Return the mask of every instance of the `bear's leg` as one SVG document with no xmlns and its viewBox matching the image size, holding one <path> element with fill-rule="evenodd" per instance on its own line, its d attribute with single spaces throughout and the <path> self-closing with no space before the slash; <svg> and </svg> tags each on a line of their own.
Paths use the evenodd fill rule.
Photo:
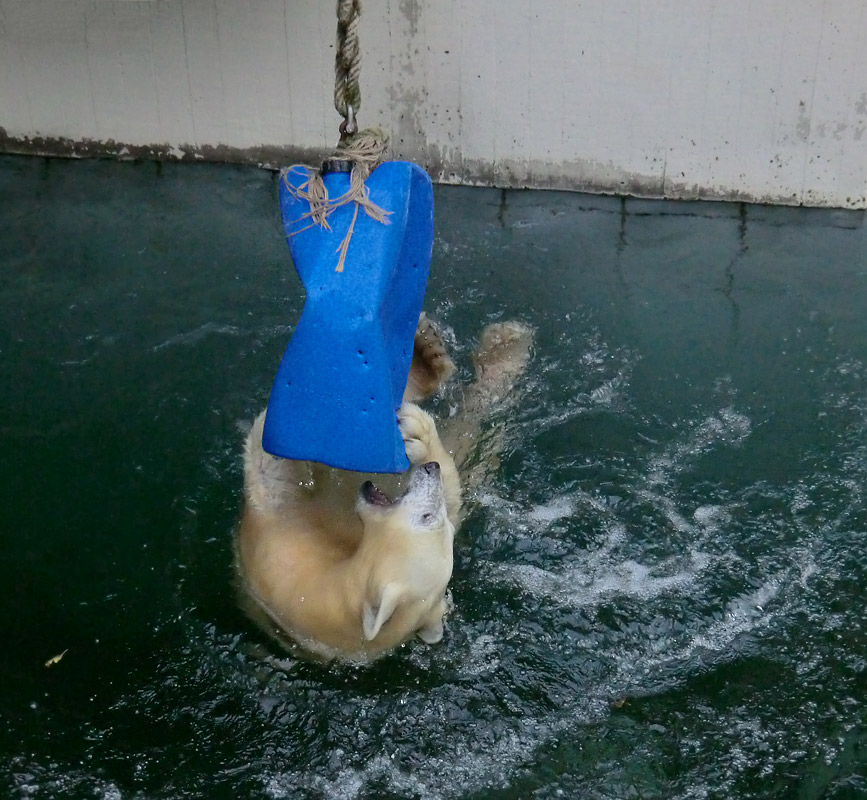
<svg viewBox="0 0 867 800">
<path fill-rule="evenodd" d="M 434 421 L 430 414 L 411 403 L 404 403 L 401 408 L 398 417 L 407 455 L 413 467 L 432 461 L 439 463 L 448 514 L 453 524 L 456 524 L 460 510 L 461 494 L 460 480 L 451 454 L 447 452 L 440 438 Z"/>
<path fill-rule="evenodd" d="M 499 453 L 504 446 L 505 434 L 502 428 L 493 428 L 480 437 L 483 420 L 492 412 L 514 398 L 513 390 L 516 383 L 526 369 L 533 340 L 533 329 L 517 321 L 489 324 L 483 331 L 473 358 L 476 371 L 476 381 L 465 391 L 459 413 L 441 425 L 443 443 L 450 452 L 464 480 L 465 489 L 471 490 L 485 482 L 497 466 Z"/>
<path fill-rule="evenodd" d="M 403 398 L 404 402 L 417 402 L 425 399 L 435 393 L 437 389 L 449 379 L 454 371 L 455 367 L 434 324 L 426 314 L 422 313 L 415 333 L 413 355 L 406 388 Z"/>
<path fill-rule="evenodd" d="M 443 598 L 437 605 L 436 609 L 427 619 L 422 627 L 417 632 L 418 637 L 427 644 L 433 644 L 438 643 L 442 639 L 444 632 L 443 619 L 446 609 L 445 601 Z"/>
<path fill-rule="evenodd" d="M 247 437 L 244 454 L 245 492 L 249 503 L 258 511 L 271 512 L 286 508 L 302 497 L 308 499 L 325 491 L 333 482 L 332 478 L 336 471 L 326 465 L 313 462 L 291 460 L 273 456 L 262 448 L 262 437 L 265 414 L 264 410 L 256 418 Z"/>
<path fill-rule="evenodd" d="M 514 321 L 489 325 L 483 330 L 479 345 L 473 357 L 476 373 L 476 381 L 470 391 L 476 394 L 475 402 L 485 402 L 492 405 L 504 399 L 510 392 L 516 379 L 522 374 L 528 361 L 533 338 L 532 330 L 522 323 Z"/>
</svg>

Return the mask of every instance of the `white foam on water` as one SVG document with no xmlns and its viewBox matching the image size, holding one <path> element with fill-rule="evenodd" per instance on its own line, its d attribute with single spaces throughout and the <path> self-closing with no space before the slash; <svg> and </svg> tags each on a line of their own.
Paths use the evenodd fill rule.
<svg viewBox="0 0 867 800">
<path fill-rule="evenodd" d="M 692 516 L 696 524 L 706 529 L 712 528 L 716 530 L 722 525 L 730 522 L 732 517 L 729 509 L 721 505 L 710 504 L 701 506 L 695 509 Z"/>
<path fill-rule="evenodd" d="M 736 643 L 744 637 L 769 627 L 778 619 L 785 618 L 791 611 L 797 594 L 794 590 L 805 585 L 807 580 L 817 572 L 817 566 L 809 555 L 801 555 L 790 569 L 779 571 L 769 576 L 754 590 L 737 595 L 728 602 L 720 617 L 711 621 L 695 630 L 686 641 L 657 657 L 650 647 L 645 654 L 637 653 L 620 665 L 621 678 L 626 683 L 632 683 L 636 677 L 676 665 L 681 667 L 697 658 L 718 661 L 737 656 Z"/>
<path fill-rule="evenodd" d="M 492 564 L 489 571 L 499 578 L 518 585 L 531 596 L 575 609 L 597 606 L 614 598 L 633 598 L 649 600 L 671 592 L 685 592 L 694 586 L 700 575 L 711 562 L 708 555 L 699 551 L 690 551 L 685 565 L 683 558 L 673 557 L 651 566 L 629 559 L 612 563 L 606 558 L 594 560 L 592 555 L 581 565 L 558 571 L 544 569 L 531 565 Z"/>
<path fill-rule="evenodd" d="M 655 492 L 645 491 L 638 491 L 637 495 L 655 507 L 662 513 L 673 529 L 681 533 L 690 534 L 696 534 L 696 527 L 678 508 L 676 503 L 670 498 L 666 496 Z M 693 512 L 693 519 L 695 516 L 695 512 Z"/>
<path fill-rule="evenodd" d="M 652 486 L 665 485 L 670 482 L 672 475 L 683 471 L 688 468 L 695 459 L 704 455 L 719 446 L 739 446 L 751 434 L 752 426 L 750 418 L 736 411 L 731 407 L 725 407 L 715 415 L 709 416 L 693 428 L 689 429 L 684 437 L 670 446 L 661 454 L 651 459 L 648 466 L 647 483 Z"/>
<path fill-rule="evenodd" d="M 621 391 L 626 382 L 625 376 L 621 373 L 611 379 L 605 381 L 599 386 L 590 391 L 589 399 L 593 405 L 610 406 L 622 396 Z"/>
<path fill-rule="evenodd" d="M 500 664 L 500 655 L 499 638 L 489 634 L 482 634 L 470 642 L 470 651 L 462 666 L 462 672 L 466 675 L 481 675 L 494 672 Z"/>
<path fill-rule="evenodd" d="M 512 425 L 524 432 L 524 438 L 528 441 L 545 431 L 563 426 L 578 417 L 591 412 L 602 413 L 614 410 L 627 399 L 631 371 L 638 356 L 624 349 L 612 351 L 597 333 L 592 333 L 575 342 L 562 343 L 567 349 L 575 351 L 582 348 L 577 357 L 566 365 L 554 360 L 540 360 L 535 366 L 534 375 L 526 380 L 523 393 L 525 410 L 520 419 L 512 421 Z M 552 392 L 562 397 L 556 404 L 549 402 Z M 568 381 L 565 386 L 561 384 L 565 377 Z"/>
<path fill-rule="evenodd" d="M 657 674 L 711 654 L 716 661 L 736 656 L 733 648 L 738 638 L 769 625 L 777 617 L 787 612 L 788 602 L 776 603 L 797 573 L 809 575 L 816 565 L 807 563 L 791 572 L 775 573 L 753 591 L 741 594 L 729 601 L 721 618 L 699 629 L 681 643 L 660 653 L 658 644 L 646 639 L 617 648 L 616 672 L 595 682 L 587 680 L 583 694 L 540 717 L 531 715 L 518 719 L 504 719 L 495 736 L 482 734 L 487 722 L 480 720 L 477 731 L 471 728 L 441 739 L 436 753 L 414 763 L 411 772 L 401 764 L 400 750 L 378 754 L 361 767 L 346 767 L 329 776 L 308 769 L 267 775 L 264 779 L 265 794 L 274 800 L 294 797 L 301 789 L 339 800 L 355 800 L 369 795 L 374 785 L 392 794 L 446 800 L 508 785 L 521 765 L 532 764 L 540 748 L 564 735 L 574 735 L 577 727 L 603 719 L 610 713 L 610 699 L 631 691 L 651 691 Z M 593 592 L 651 599 L 662 592 L 679 591 L 692 585 L 698 572 L 710 563 L 706 555 L 691 553 L 693 567 L 667 577 L 653 577 L 646 566 L 625 560 L 614 567 L 609 575 L 597 578 Z M 499 651 L 507 635 L 486 634 L 470 641 L 461 675 L 473 677 L 495 670 L 499 664 Z M 525 566 L 517 572 L 529 576 L 528 585 L 549 597 L 562 598 L 567 575 Z M 417 725 L 438 724 L 436 712 L 428 719 L 414 717 L 409 723 Z M 701 796 L 700 784 L 691 783 L 697 797 Z M 737 759 L 736 746 L 729 751 L 728 758 Z M 488 668 L 476 669 L 486 659 Z M 730 764 L 735 775 L 737 763 Z"/>
<path fill-rule="evenodd" d="M 533 416 L 521 422 L 519 427 L 524 431 L 522 438 L 534 437 L 545 431 L 559 427 L 588 412 L 587 407 L 578 400 L 573 400 L 569 404 L 565 404 L 554 411 L 539 417 Z"/>
<path fill-rule="evenodd" d="M 609 507 L 601 500 L 585 492 L 579 490 L 555 496 L 548 500 L 528 507 L 524 507 L 491 491 L 479 492 L 475 497 L 476 502 L 493 512 L 494 518 L 499 522 L 507 521 L 525 531 L 540 533 L 556 522 L 573 517 L 581 507 L 589 507 L 599 514 L 611 517 Z"/>
<path fill-rule="evenodd" d="M 779 611 L 771 611 L 768 607 L 780 593 L 781 587 L 785 585 L 785 574 L 778 574 L 770 577 L 754 591 L 736 596 L 728 603 L 721 618 L 694 636 L 691 643 L 680 656 L 685 657 L 700 649 L 704 650 L 719 651 L 727 649 L 736 638 L 761 627 L 765 627 Z"/>
<path fill-rule="evenodd" d="M 576 504 L 573 498 L 566 496 L 556 497 L 547 503 L 538 505 L 530 509 L 525 516 L 526 521 L 532 524 L 549 525 L 554 522 L 574 515 L 576 508 Z"/>
<path fill-rule="evenodd" d="M 794 515 L 804 511 L 812 506 L 812 501 L 809 496 L 809 492 L 803 487 L 799 487 L 793 494 L 790 503 L 790 509 Z"/>
<path fill-rule="evenodd" d="M 245 333 L 236 326 L 221 324 L 214 322 L 207 322 L 192 330 L 176 334 L 151 348 L 154 352 L 179 345 L 186 346 L 194 345 L 209 335 L 220 335 L 239 336 Z"/>
<path fill-rule="evenodd" d="M 372 759 L 361 769 L 347 768 L 339 771 L 332 777 L 315 774 L 291 772 L 269 777 L 265 782 L 264 789 L 267 796 L 276 799 L 293 797 L 299 789 L 313 790 L 328 798 L 335 800 L 354 800 L 359 797 L 369 784 L 384 777 L 390 789 L 407 796 L 435 796 L 423 794 L 425 787 L 422 781 L 398 768 L 391 759 L 385 756 L 379 756 Z"/>
<path fill-rule="evenodd" d="M 395 754 L 381 754 L 370 759 L 363 767 L 342 769 L 332 776 L 291 771 L 265 777 L 263 782 L 266 795 L 273 800 L 296 797 L 298 790 L 313 790 L 333 800 L 354 800 L 368 793 L 372 784 L 384 782 L 388 792 L 402 796 L 422 797 L 426 800 L 444 800 L 507 785 L 519 765 L 532 761 L 533 755 L 543 743 L 566 731 L 572 722 L 564 716 L 544 721 L 531 717 L 516 720 L 511 728 L 497 731 L 496 738 L 485 736 L 475 741 L 462 737 L 445 742 L 441 752 L 413 765 L 412 773 L 401 767 Z"/>
<path fill-rule="evenodd" d="M 766 626 L 779 614 L 785 614 L 786 605 L 771 609 L 792 576 L 782 573 L 773 575 L 755 590 L 738 596 L 728 603 L 723 616 L 695 633 L 675 648 L 660 654 L 652 641 L 635 642 L 635 647 L 619 651 L 616 673 L 595 684 L 588 682 L 584 694 L 541 717 L 529 716 L 516 720 L 506 720 L 494 737 L 480 734 L 486 723 L 480 720 L 478 733 L 470 729 L 443 739 L 437 752 L 414 764 L 410 773 L 401 763 L 399 751 L 378 754 L 362 766 L 341 769 L 331 776 L 304 769 L 268 775 L 264 780 L 265 794 L 274 800 L 292 797 L 301 790 L 312 791 L 337 800 L 355 800 L 368 795 L 375 785 L 392 794 L 444 800 L 508 785 L 521 765 L 532 763 L 541 746 L 609 714 L 609 699 L 635 689 L 647 690 L 661 669 L 684 664 L 709 652 L 725 660 L 739 637 Z M 655 580 L 643 565 L 623 561 L 613 573 L 610 586 L 603 577 L 597 583 L 599 593 L 612 592 L 644 598 L 666 591 L 677 591 L 695 580 L 686 569 L 683 574 Z M 502 644 L 495 635 L 485 634 L 470 642 L 462 675 L 481 675 L 489 670 L 476 670 L 473 666 L 497 653 Z M 531 585 L 549 584 L 553 577 L 546 571 L 525 567 Z M 436 724 L 433 719 L 414 718 L 411 723 L 421 725 Z M 708 563 L 705 555 L 694 555 L 699 568 Z M 500 660 L 496 655 L 488 665 L 495 670 Z M 554 583 L 562 583 L 563 576 L 554 576 Z"/>
<path fill-rule="evenodd" d="M 484 719 L 468 726 L 440 727 L 454 697 L 447 683 L 432 692 L 423 712 L 398 707 L 390 725 L 404 732 L 418 728 L 426 746 L 413 747 L 386 735 L 369 761 L 361 765 L 344 742 L 346 753 L 334 771 L 308 765 L 275 773 L 263 768 L 263 785 L 268 798 L 290 798 L 304 791 L 339 800 L 355 800 L 380 792 L 445 800 L 510 785 L 524 766 L 533 764 L 541 748 L 560 737 L 580 735 L 580 726 L 607 718 L 612 698 L 666 691 L 702 666 L 735 660 L 756 635 L 788 617 L 819 568 L 806 546 L 786 553 L 771 552 L 773 564 L 745 563 L 740 555 L 719 548 L 744 501 L 738 497 L 722 502 L 712 492 L 701 498 L 679 490 L 682 479 L 691 479 L 697 460 L 715 451 L 740 446 L 753 431 L 752 421 L 729 405 L 692 423 L 687 420 L 668 444 L 649 443 L 657 451 L 617 494 L 639 502 L 652 523 L 662 521 L 660 540 L 645 552 L 642 548 L 644 530 L 633 532 L 635 509 L 631 503 L 613 504 L 581 490 L 564 491 L 532 505 L 509 499 L 490 487 L 475 498 L 486 509 L 486 546 L 516 538 L 536 540 L 550 552 L 552 543 L 573 533 L 568 521 L 581 515 L 595 533 L 587 549 L 570 553 L 568 563 L 553 557 L 532 564 L 482 561 L 481 581 L 515 588 L 558 609 L 592 611 L 601 606 L 638 608 L 640 618 L 626 631 L 597 624 L 592 636 L 560 637 L 557 631 L 540 633 L 532 657 L 556 652 L 568 670 L 576 652 L 603 660 L 607 668 L 585 674 L 580 692 L 547 712 L 531 705 L 497 717 L 495 733 Z M 483 633 L 448 639 L 431 658 L 448 670 L 455 685 L 471 684 L 493 693 L 512 667 L 515 648 L 528 646 L 527 613 L 500 619 L 492 608 Z M 729 774 L 735 777 L 753 764 L 752 743 L 762 744 L 763 731 L 745 729 L 724 754 Z M 586 411 L 592 392 L 569 406 L 541 412 L 551 421 Z M 741 587 L 746 569 L 754 587 L 733 596 L 714 596 L 717 577 Z M 700 772 L 689 776 L 689 789 L 682 797 L 714 796 Z M 789 494 L 792 512 L 810 507 L 810 492 L 804 489 L 803 500 L 790 487 L 768 489 Z M 651 627 L 677 607 L 683 612 L 682 624 L 671 631 Z M 801 545 L 816 533 L 805 527 L 795 529 Z M 730 717 L 723 715 L 716 722 L 724 732 Z M 427 655 L 413 662 L 417 668 L 429 663 Z M 598 395 L 602 402 L 615 399 L 613 393 Z"/>
<path fill-rule="evenodd" d="M 752 432 L 751 419 L 728 406 L 692 426 L 651 460 L 633 488 L 633 496 L 654 508 L 678 536 L 670 542 L 669 555 L 649 560 L 636 555 L 627 523 L 618 517 L 618 508 L 582 491 L 571 491 L 525 508 L 490 491 L 478 498 L 490 513 L 487 535 L 506 529 L 521 537 L 546 537 L 555 525 L 588 510 L 605 534 L 564 568 L 490 561 L 484 565 L 483 577 L 493 583 L 514 585 L 534 598 L 563 608 L 584 610 L 636 600 L 649 605 L 663 597 L 677 598 L 679 604 L 691 604 L 706 591 L 707 573 L 732 570 L 733 553 L 712 554 L 721 531 L 731 524 L 738 501 L 723 504 L 711 499 L 685 508 L 676 490 L 680 476 L 689 472 L 696 460 L 718 448 L 738 447 Z M 593 719 L 606 716 L 610 697 L 637 690 L 644 692 L 667 684 L 697 658 L 723 660 L 737 657 L 736 643 L 744 636 L 767 627 L 788 608 L 780 595 L 796 577 L 803 583 L 816 567 L 808 565 L 804 570 L 776 572 L 765 578 L 757 588 L 730 599 L 719 618 L 693 620 L 682 636 L 617 638 L 616 631 L 608 647 L 597 635 L 586 648 L 603 648 L 602 658 L 614 658 L 615 672 L 587 683 L 585 694 L 527 727 L 516 729 L 507 755 L 473 761 L 474 776 L 464 791 L 476 785 L 496 785 L 502 771 L 502 782 L 509 782 L 510 771 L 551 739 Z M 499 667 L 501 644 L 514 634 L 504 629 L 500 634 L 487 634 L 469 643 L 463 674 L 485 674 L 485 662 Z M 426 797 L 449 797 L 451 793 L 433 776 L 425 780 Z M 571 411 L 562 409 L 545 419 L 561 419 Z M 612 396 L 604 393 L 597 397 L 604 401 Z"/>
<path fill-rule="evenodd" d="M 28 798 L 82 796 L 86 795 L 101 800 L 122 800 L 123 794 L 116 784 L 112 782 L 78 769 L 70 769 L 60 774 L 61 766 L 53 761 L 45 765 L 31 765 L 26 767 L 20 764 L 15 764 L 15 771 L 12 775 L 12 781 L 18 797 L 24 800 Z"/>
</svg>

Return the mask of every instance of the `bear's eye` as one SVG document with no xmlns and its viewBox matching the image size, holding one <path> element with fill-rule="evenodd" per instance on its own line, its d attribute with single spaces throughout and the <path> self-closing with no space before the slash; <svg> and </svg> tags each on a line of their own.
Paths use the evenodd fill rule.
<svg viewBox="0 0 867 800">
<path fill-rule="evenodd" d="M 430 513 L 431 512 L 426 512 L 421 515 L 420 519 L 421 523 L 426 525 L 431 523 L 434 519 L 434 514 Z"/>
</svg>

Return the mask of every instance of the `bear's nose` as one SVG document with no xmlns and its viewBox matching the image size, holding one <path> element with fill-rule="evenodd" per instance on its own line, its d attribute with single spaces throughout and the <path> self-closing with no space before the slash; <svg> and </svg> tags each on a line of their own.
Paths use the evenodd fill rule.
<svg viewBox="0 0 867 800">
<path fill-rule="evenodd" d="M 432 475 L 439 471 L 440 467 L 439 462 L 432 461 L 423 465 L 423 469 L 428 475 Z"/>
</svg>

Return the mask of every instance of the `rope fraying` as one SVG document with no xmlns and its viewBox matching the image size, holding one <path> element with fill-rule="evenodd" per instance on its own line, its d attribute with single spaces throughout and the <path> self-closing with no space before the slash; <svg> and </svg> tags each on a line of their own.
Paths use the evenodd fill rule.
<svg viewBox="0 0 867 800">
<path fill-rule="evenodd" d="M 349 189 L 337 198 L 330 199 L 320 171 L 301 165 L 295 165 L 283 170 L 280 175 L 288 191 L 297 199 L 309 203 L 309 209 L 298 221 L 310 220 L 308 224 L 288 234 L 295 235 L 316 225 L 326 230 L 332 230 L 327 219 L 334 211 L 350 203 L 355 205 L 353 216 L 347 232 L 336 251 L 339 257 L 335 272 L 342 272 L 349 243 L 360 207 L 371 219 L 386 225 L 391 211 L 383 209 L 370 200 L 365 181 L 382 160 L 388 143 L 388 136 L 380 129 L 367 129 L 341 139 L 332 158 L 353 161 Z M 307 180 L 294 187 L 288 180 L 289 173 L 297 174 L 301 169 L 306 173 Z"/>
</svg>

